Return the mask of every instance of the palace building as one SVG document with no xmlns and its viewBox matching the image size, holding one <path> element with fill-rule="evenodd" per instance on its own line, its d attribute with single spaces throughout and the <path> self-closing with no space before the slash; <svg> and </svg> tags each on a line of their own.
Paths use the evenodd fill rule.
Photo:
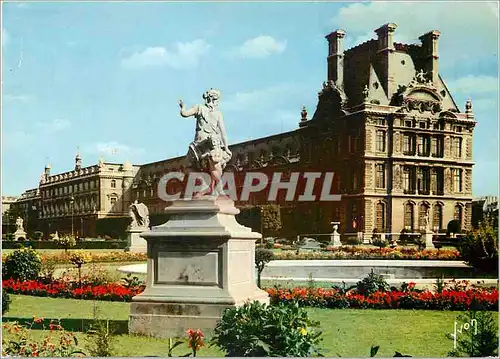
<svg viewBox="0 0 500 359">
<path fill-rule="evenodd" d="M 335 173 L 333 191 L 342 195 L 340 202 L 286 202 L 283 195 L 278 198 L 283 225 L 282 236 L 289 236 L 304 233 L 326 233 L 331 231 L 331 221 L 340 221 L 340 231 L 344 233 L 361 232 L 370 233 L 375 229 L 388 233 L 398 233 L 404 229 L 419 231 L 424 224 L 428 212 L 433 231 L 445 230 L 450 221 L 457 220 L 463 230 L 470 228 L 472 195 L 472 142 L 475 120 L 470 99 L 466 102 L 464 111 L 460 110 L 440 75 L 438 49 L 440 31 L 430 31 L 420 37 L 421 44 L 402 44 L 393 42 L 397 24 L 387 24 L 374 31 L 378 37 L 344 51 L 345 32 L 339 29 L 326 36 L 328 44 L 327 75 L 319 94 L 317 108 L 310 117 L 305 108 L 301 112 L 296 130 L 229 146 L 234 156 L 225 170 L 235 172 L 235 177 L 248 171 L 281 172 L 286 173 L 311 171 Z M 170 171 L 184 171 L 187 164 L 184 156 L 141 165 L 99 163 L 82 169 L 77 155 L 75 170 L 52 176 L 48 167 L 36 192 L 40 220 L 46 230 L 68 230 L 69 213 L 73 211 L 73 227 L 86 223 L 81 232 L 89 237 L 95 235 L 97 220 L 114 217 L 126 217 L 130 203 L 137 199 L 147 205 L 152 216 L 161 214 L 167 204 L 158 197 L 157 189 L 160 178 Z M 268 203 L 265 191 L 235 204 L 243 210 Z M 173 188 L 182 184 L 169 182 Z"/>
</svg>

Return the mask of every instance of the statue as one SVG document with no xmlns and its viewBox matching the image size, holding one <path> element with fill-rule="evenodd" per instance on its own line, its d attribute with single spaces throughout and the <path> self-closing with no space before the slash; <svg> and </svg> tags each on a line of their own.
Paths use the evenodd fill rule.
<svg viewBox="0 0 500 359">
<path fill-rule="evenodd" d="M 23 222 L 24 222 L 22 218 L 20 217 L 19 216 L 16 220 L 16 226 L 17 226 L 16 230 L 19 231 L 24 231 L 23 226 Z"/>
<path fill-rule="evenodd" d="M 429 215 L 430 209 L 428 208 L 427 207 L 424 219 L 425 230 L 428 231 L 426 232 L 430 231 L 430 224 Z"/>
<path fill-rule="evenodd" d="M 149 227 L 149 211 L 146 205 L 135 200 L 133 204 L 129 206 L 129 214 L 132 220 L 129 227 L 132 228 L 136 228 Z"/>
<path fill-rule="evenodd" d="M 416 74 L 415 78 L 418 83 L 425 83 L 426 81 L 426 75 L 422 69 Z"/>
<path fill-rule="evenodd" d="M 221 184 L 222 172 L 232 155 L 230 151 L 224 124 L 222 114 L 217 108 L 220 100 L 220 92 L 214 89 L 210 89 L 203 94 L 204 104 L 195 105 L 187 111 L 182 100 L 179 100 L 180 112 L 181 116 L 185 118 L 193 116 L 196 118 L 196 127 L 194 140 L 189 146 L 187 157 L 190 165 L 192 169 L 209 172 L 211 178 L 211 182 L 207 189 L 197 194 L 198 196 L 208 194 L 223 195 Z"/>
</svg>

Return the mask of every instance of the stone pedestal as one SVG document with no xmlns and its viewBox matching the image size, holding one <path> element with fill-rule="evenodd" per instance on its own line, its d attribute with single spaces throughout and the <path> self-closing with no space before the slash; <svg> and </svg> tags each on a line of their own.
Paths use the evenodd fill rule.
<svg viewBox="0 0 500 359">
<path fill-rule="evenodd" d="M 128 248 L 130 252 L 143 253 L 147 253 L 147 241 L 143 238 L 142 238 L 140 234 L 150 230 L 147 228 L 142 228 L 137 227 L 133 228 L 127 228 L 127 234 Z"/>
<path fill-rule="evenodd" d="M 239 212 L 230 198 L 218 198 L 209 197 L 195 200 L 178 200 L 165 210 L 171 216 L 168 222 L 140 235 L 146 239 L 148 248 L 147 278 L 145 291 L 132 299 L 129 321 L 129 333 L 165 338 L 185 335 L 187 329 L 201 329 L 208 334 L 212 332 L 225 309 L 243 304 L 247 300 L 257 300 L 269 304 L 269 298 L 266 292 L 256 287 L 255 274 L 255 241 L 262 236 L 237 223 L 234 215 Z"/>
<path fill-rule="evenodd" d="M 14 240 L 17 241 L 22 238 L 25 240 L 27 240 L 27 234 L 24 230 L 20 229 L 19 229 L 14 232 Z"/>
<path fill-rule="evenodd" d="M 434 244 L 433 243 L 433 232 L 429 231 L 426 231 L 423 235 L 425 239 L 425 247 L 426 249 L 435 248 Z"/>
</svg>

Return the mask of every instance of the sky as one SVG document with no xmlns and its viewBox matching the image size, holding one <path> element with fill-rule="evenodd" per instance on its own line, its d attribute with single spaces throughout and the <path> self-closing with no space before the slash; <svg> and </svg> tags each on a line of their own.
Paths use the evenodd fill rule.
<svg viewBox="0 0 500 359">
<path fill-rule="evenodd" d="M 109 162 L 141 164 L 184 155 L 193 135 L 193 119 L 179 117 L 178 99 L 182 99 L 188 106 L 202 102 L 201 94 L 209 88 L 216 88 L 222 91 L 221 106 L 230 142 L 234 143 L 297 129 L 303 104 L 313 114 L 317 104 L 317 94 L 326 78 L 327 34 L 339 28 L 346 30 L 345 49 L 377 36 L 373 30 L 388 22 L 396 23 L 395 41 L 409 43 L 419 43 L 418 37 L 431 30 L 439 30 L 440 73 L 462 112 L 467 98 L 471 97 L 477 122 L 474 138 L 473 196 L 498 195 L 498 2 L 423 2 L 391 2 L 241 3 L 207 2 L 203 3 L 115 2 L 104 3 L 72 2 L 62 3 L 2 2 L 2 195 L 19 195 L 26 189 L 35 188 L 46 164 L 51 163 L 53 174 L 72 170 L 78 146 L 85 166 L 97 163 L 100 156 Z"/>
</svg>

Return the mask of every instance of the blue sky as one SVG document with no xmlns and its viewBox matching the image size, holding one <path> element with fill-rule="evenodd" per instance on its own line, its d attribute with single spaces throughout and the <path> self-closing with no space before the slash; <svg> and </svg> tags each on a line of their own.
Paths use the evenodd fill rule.
<svg viewBox="0 0 500 359">
<path fill-rule="evenodd" d="M 46 163 L 51 163 L 54 173 L 73 169 L 76 149 L 80 145 L 84 165 L 95 164 L 101 154 L 106 161 L 121 162 L 127 159 L 136 165 L 184 154 L 193 134 L 193 122 L 179 117 L 177 101 L 180 97 L 189 105 L 200 102 L 203 91 L 211 87 L 220 89 L 223 95 L 221 104 L 231 144 L 297 128 L 303 104 L 313 114 L 317 101 L 317 93 L 326 77 L 327 43 L 323 36 L 340 27 L 346 31 L 346 48 L 375 37 L 373 30 L 388 22 L 397 23 L 396 42 L 418 42 L 418 37 L 429 30 L 440 30 L 440 72 L 462 111 L 467 98 L 471 96 L 477 121 L 474 140 L 473 192 L 475 196 L 498 193 L 498 3 L 422 3 L 379 2 L 375 3 L 29 3 L 2 3 L 2 195 L 18 195 L 26 189 L 35 187 Z"/>
</svg>

